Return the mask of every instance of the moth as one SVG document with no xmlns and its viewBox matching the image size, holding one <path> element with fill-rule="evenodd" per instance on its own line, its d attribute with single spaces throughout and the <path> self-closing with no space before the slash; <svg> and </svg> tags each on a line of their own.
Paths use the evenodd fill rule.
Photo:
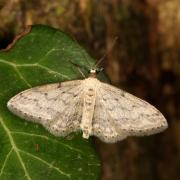
<svg viewBox="0 0 180 180">
<path fill-rule="evenodd" d="M 129 136 L 141 136 L 148 135 L 160 132 L 166 129 L 168 126 L 166 119 L 156 108 L 147 102 L 109 84 L 99 81 L 96 77 L 97 69 L 91 69 L 89 77 L 84 79 L 44 85 L 35 87 L 21 92 L 9 100 L 7 104 L 8 109 L 16 115 L 26 120 L 41 124 L 43 126 L 51 133 L 56 136 L 65 136 L 72 132 L 81 130 L 83 138 L 88 138 L 93 135 L 98 137 L 103 141 L 107 143 L 113 143 L 124 139 Z"/>
</svg>

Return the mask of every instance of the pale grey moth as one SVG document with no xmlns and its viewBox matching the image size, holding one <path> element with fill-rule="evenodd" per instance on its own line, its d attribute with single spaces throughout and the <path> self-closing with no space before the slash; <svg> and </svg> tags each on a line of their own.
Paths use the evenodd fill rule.
<svg viewBox="0 0 180 180">
<path fill-rule="evenodd" d="M 51 133 L 56 136 L 65 136 L 74 131 L 82 130 L 84 139 L 92 135 L 99 137 L 103 142 L 111 143 L 119 141 L 129 136 L 141 136 L 148 135 L 160 132 L 164 130 L 168 127 L 167 121 L 164 117 L 156 108 L 145 101 L 111 85 L 99 81 L 96 77 L 96 70 L 91 68 L 89 77 L 82 80 L 77 80 L 39 86 L 24 91 L 11 98 L 7 104 L 8 109 L 19 117 L 42 125 Z"/>
</svg>

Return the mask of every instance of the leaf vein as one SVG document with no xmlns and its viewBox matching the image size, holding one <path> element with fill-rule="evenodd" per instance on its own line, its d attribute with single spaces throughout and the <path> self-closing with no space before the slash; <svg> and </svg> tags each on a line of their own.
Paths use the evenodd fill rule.
<svg viewBox="0 0 180 180">
<path fill-rule="evenodd" d="M 37 134 L 27 133 L 25 132 L 11 131 L 11 134 L 17 134 L 29 136 L 39 137 L 44 139 L 52 141 L 62 145 L 65 147 L 66 147 L 71 150 L 76 151 L 82 154 L 85 154 L 83 152 L 76 148 L 75 148 L 63 143 L 61 143 L 58 141 L 54 139 L 50 138 L 47 136 Z"/>
<path fill-rule="evenodd" d="M 31 88 L 32 87 L 28 82 L 22 75 L 19 70 L 15 67 L 14 68 L 15 70 L 19 76 L 22 81 L 25 82 L 26 85 Z"/>
<path fill-rule="evenodd" d="M 25 151 L 19 149 L 19 152 L 26 154 L 28 156 L 40 161 L 45 164 L 49 166 L 49 167 L 54 169 L 59 172 L 59 173 L 64 175 L 70 178 L 71 174 L 66 173 L 61 170 L 58 168 L 54 166 L 48 162 L 40 158 Z"/>
<path fill-rule="evenodd" d="M 2 176 L 3 172 L 4 169 L 9 158 L 13 150 L 13 148 L 11 148 L 11 149 L 7 154 L 1 169 L 0 172 L 0 178 Z"/>
<path fill-rule="evenodd" d="M 55 71 L 47 67 L 37 63 L 27 64 L 18 64 L 11 62 L 10 62 L 0 59 L 0 62 L 6 64 L 10 65 L 11 66 L 12 66 L 17 69 L 17 67 L 39 67 L 45 70 L 49 73 L 51 74 L 55 74 L 60 76 L 66 80 L 66 79 L 69 80 L 69 77 L 68 76 Z"/>
<path fill-rule="evenodd" d="M 1 117 L 0 118 L 0 122 L 1 124 L 8 136 L 10 141 L 10 143 L 18 158 L 23 169 L 26 176 L 28 180 L 31 180 L 31 178 L 28 172 L 27 171 L 26 167 L 23 161 L 21 156 L 18 151 L 18 149 L 10 132 L 10 131 L 6 125 Z"/>
<path fill-rule="evenodd" d="M 47 52 L 46 53 L 43 57 L 44 58 L 42 58 L 38 61 L 36 62 L 38 63 L 42 62 L 46 59 L 44 57 L 48 56 L 50 54 L 55 51 L 59 51 L 63 49 L 59 49 L 53 48 L 51 49 Z"/>
</svg>

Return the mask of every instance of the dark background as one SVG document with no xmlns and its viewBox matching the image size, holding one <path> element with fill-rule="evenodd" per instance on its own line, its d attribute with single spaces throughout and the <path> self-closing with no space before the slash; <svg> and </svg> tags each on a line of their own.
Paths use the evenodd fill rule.
<svg viewBox="0 0 180 180">
<path fill-rule="evenodd" d="M 0 0 L 0 49 L 5 48 L 12 40 L 26 25 L 33 24 L 46 24 L 63 30 L 71 34 L 79 43 L 85 47 L 92 56 L 98 60 L 106 53 L 108 54 L 102 64 L 113 85 L 120 87 L 149 102 L 158 108 L 164 114 L 168 121 L 169 128 L 163 133 L 147 137 L 131 137 L 115 144 L 106 144 L 94 138 L 95 145 L 102 161 L 102 180 L 176 180 L 180 179 L 180 77 L 180 9 L 179 0 L 77 0 L 54 0 L 50 1 L 46 0 L 31 0 L 27 1 L 21 0 Z M 118 36 L 118 39 L 112 49 L 113 40 Z"/>
</svg>

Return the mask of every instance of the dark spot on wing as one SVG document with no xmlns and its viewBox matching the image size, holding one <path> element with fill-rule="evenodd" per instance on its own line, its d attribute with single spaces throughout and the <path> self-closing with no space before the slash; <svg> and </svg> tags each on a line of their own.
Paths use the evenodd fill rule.
<svg viewBox="0 0 180 180">
<path fill-rule="evenodd" d="M 108 108 L 107 109 L 107 110 L 112 111 L 114 110 L 112 109 L 114 108 L 110 107 Z"/>
<path fill-rule="evenodd" d="M 33 115 L 29 115 L 29 118 L 33 118 Z"/>
<path fill-rule="evenodd" d="M 160 115 L 158 114 L 160 113 L 155 113 L 150 116 L 155 116 L 155 117 Z"/>
<path fill-rule="evenodd" d="M 90 102 L 85 103 L 89 106 L 93 104 Z"/>
<path fill-rule="evenodd" d="M 27 99 L 29 99 L 25 96 L 21 95 L 22 98 Z"/>
<path fill-rule="evenodd" d="M 87 89 L 90 91 L 93 91 L 93 89 L 91 88 Z"/>
<path fill-rule="evenodd" d="M 92 97 L 94 95 L 92 94 L 86 94 L 90 97 Z"/>
<path fill-rule="evenodd" d="M 41 120 L 43 118 L 39 116 L 38 119 Z"/>
<path fill-rule="evenodd" d="M 103 101 L 107 101 L 107 99 L 103 97 Z"/>
</svg>

